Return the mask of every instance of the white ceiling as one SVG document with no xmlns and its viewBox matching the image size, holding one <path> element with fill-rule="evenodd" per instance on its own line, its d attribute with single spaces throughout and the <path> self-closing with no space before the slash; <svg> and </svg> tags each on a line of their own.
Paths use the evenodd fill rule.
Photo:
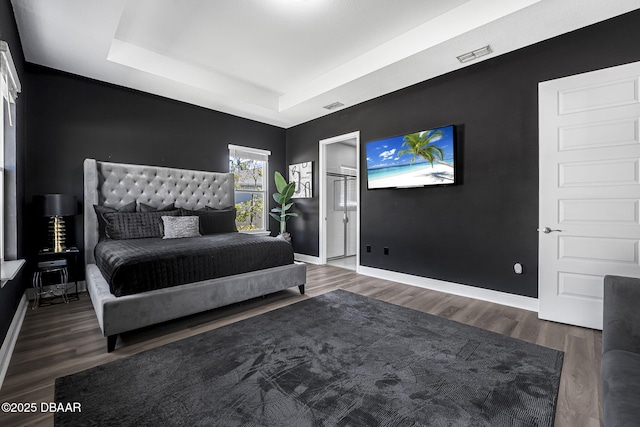
<svg viewBox="0 0 640 427">
<path fill-rule="evenodd" d="M 347 107 L 510 51 L 640 8 L 639 0 L 176 0 L 12 0 L 26 60 L 33 63 L 286 128 L 331 113 L 322 106 L 338 101 Z M 460 64 L 455 56 L 491 44 L 494 53 L 470 63 Z"/>
</svg>

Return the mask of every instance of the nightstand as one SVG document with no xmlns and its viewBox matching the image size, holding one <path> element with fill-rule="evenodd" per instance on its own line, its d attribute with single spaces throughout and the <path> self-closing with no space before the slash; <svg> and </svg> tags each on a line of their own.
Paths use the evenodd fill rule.
<svg viewBox="0 0 640 427">
<path fill-rule="evenodd" d="M 35 292 L 35 297 L 32 309 L 41 306 L 63 303 L 79 300 L 78 291 L 79 264 L 78 260 L 79 250 L 74 247 L 69 247 L 60 252 L 55 252 L 46 249 L 39 251 L 38 255 L 37 262 L 32 281 Z M 59 280 L 58 284 L 50 285 L 53 287 L 46 290 L 42 280 L 46 277 Z M 69 281 L 69 272 L 71 270 L 72 274 L 74 293 L 70 294 L 68 289 Z M 60 297 L 61 301 L 55 301 L 56 297 Z"/>
</svg>

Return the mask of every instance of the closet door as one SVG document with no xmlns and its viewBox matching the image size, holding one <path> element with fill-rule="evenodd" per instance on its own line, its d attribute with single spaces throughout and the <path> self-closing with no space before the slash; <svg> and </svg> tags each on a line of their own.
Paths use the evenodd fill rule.
<svg viewBox="0 0 640 427">
<path fill-rule="evenodd" d="M 539 318 L 602 330 L 603 281 L 604 275 L 640 276 L 640 62 L 620 66 L 541 83 L 539 87 L 539 162 L 540 166 L 539 201 Z"/>
</svg>

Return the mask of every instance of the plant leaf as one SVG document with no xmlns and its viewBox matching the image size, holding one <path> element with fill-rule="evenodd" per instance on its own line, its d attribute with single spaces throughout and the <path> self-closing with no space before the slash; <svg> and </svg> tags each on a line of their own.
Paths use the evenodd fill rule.
<svg viewBox="0 0 640 427">
<path fill-rule="evenodd" d="M 290 200 L 295 191 L 295 183 L 293 182 L 288 184 L 287 184 L 283 191 L 281 192 L 283 195 L 285 200 L 282 202 L 285 203 Z"/>
<path fill-rule="evenodd" d="M 287 185 L 287 183 L 285 179 L 279 171 L 276 171 L 274 175 L 274 179 L 275 181 L 276 187 L 279 193 L 283 193 L 285 191 L 283 191 Z"/>
<path fill-rule="evenodd" d="M 280 216 L 274 213 L 270 213 L 270 217 L 271 216 L 275 219 L 280 222 L 281 220 L 282 222 L 282 220 Z"/>
<path fill-rule="evenodd" d="M 284 205 L 282 209 L 283 211 L 287 211 L 289 209 L 293 206 L 293 203 L 289 203 L 289 204 Z"/>
</svg>

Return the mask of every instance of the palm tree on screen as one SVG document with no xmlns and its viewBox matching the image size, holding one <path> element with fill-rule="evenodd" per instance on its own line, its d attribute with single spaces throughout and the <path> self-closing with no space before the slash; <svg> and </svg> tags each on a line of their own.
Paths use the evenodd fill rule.
<svg viewBox="0 0 640 427">
<path fill-rule="evenodd" d="M 439 140 L 443 135 L 441 131 L 431 131 L 427 132 L 421 132 L 410 134 L 404 136 L 402 147 L 406 146 L 407 148 L 399 151 L 398 156 L 406 154 L 413 154 L 410 164 L 413 164 L 417 157 L 421 157 L 430 162 L 433 168 L 434 161 L 443 161 L 444 153 L 443 149 L 435 145 L 435 141 Z"/>
</svg>

